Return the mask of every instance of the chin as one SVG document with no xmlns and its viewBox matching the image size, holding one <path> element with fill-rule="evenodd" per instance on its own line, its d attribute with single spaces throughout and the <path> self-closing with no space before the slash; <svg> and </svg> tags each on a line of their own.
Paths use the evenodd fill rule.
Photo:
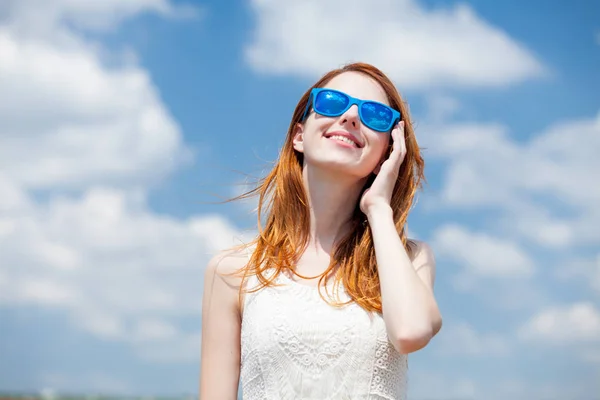
<svg viewBox="0 0 600 400">
<path fill-rule="evenodd" d="M 375 167 L 357 164 L 356 160 L 349 159 L 348 157 L 329 157 L 326 159 L 316 160 L 312 160 L 311 164 L 318 169 L 324 171 L 338 175 L 341 177 L 344 176 L 358 180 L 364 179 L 369 176 Z"/>
</svg>

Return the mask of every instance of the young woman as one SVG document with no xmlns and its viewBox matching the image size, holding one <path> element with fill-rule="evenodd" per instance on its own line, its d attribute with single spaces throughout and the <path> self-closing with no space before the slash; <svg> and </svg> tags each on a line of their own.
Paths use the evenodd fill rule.
<svg viewBox="0 0 600 400">
<path fill-rule="evenodd" d="M 407 354 L 422 349 L 441 328 L 441 317 L 433 293 L 435 264 L 431 249 L 425 243 L 407 239 L 404 226 L 416 192 L 420 188 L 424 166 L 406 108 L 392 82 L 378 68 L 357 62 L 328 73 L 303 95 L 295 109 L 279 159 L 274 168 L 256 189 L 243 196 L 259 194 L 259 234 L 252 244 L 216 255 L 207 266 L 204 289 L 200 393 L 201 400 L 236 399 L 240 380 L 244 400 L 285 399 L 406 399 Z M 264 228 L 260 223 L 264 216 L 266 220 Z"/>
</svg>

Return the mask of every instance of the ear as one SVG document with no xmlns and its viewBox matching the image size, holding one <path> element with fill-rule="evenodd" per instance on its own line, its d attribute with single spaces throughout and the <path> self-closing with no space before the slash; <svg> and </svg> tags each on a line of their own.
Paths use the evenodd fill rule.
<svg viewBox="0 0 600 400">
<path fill-rule="evenodd" d="M 298 123 L 295 128 L 293 136 L 293 146 L 295 150 L 301 153 L 303 153 L 303 128 L 304 128 L 302 124 Z"/>
</svg>

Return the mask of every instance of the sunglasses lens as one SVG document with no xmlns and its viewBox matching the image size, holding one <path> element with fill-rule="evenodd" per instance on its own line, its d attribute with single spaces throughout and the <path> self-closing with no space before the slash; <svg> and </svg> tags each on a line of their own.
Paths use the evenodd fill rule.
<svg viewBox="0 0 600 400">
<path fill-rule="evenodd" d="M 346 109 L 349 103 L 349 98 L 342 93 L 337 92 L 333 91 L 329 91 L 325 90 L 318 93 L 315 100 L 315 111 L 320 114 L 330 116 L 334 116 L 341 115 Z"/>
<path fill-rule="evenodd" d="M 365 102 L 362 106 L 361 112 L 362 116 L 362 121 L 365 125 L 374 130 L 381 131 L 385 131 L 389 130 L 392 124 L 393 114 L 391 109 L 383 105 L 377 103 Z"/>
</svg>

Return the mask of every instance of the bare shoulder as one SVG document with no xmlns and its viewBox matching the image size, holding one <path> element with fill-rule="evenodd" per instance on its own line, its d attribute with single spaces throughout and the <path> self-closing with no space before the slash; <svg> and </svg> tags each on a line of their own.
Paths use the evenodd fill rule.
<svg viewBox="0 0 600 400">
<path fill-rule="evenodd" d="M 243 311 L 242 294 L 240 299 L 240 289 L 243 279 L 243 268 L 248 262 L 248 257 L 246 252 L 237 250 L 227 250 L 219 253 L 212 257 L 209 262 L 204 273 L 204 289 L 202 306 L 204 314 L 213 310 L 220 315 L 226 315 L 231 312 L 239 317 Z"/>
<path fill-rule="evenodd" d="M 412 247 L 411 257 L 413 266 L 418 275 L 430 286 L 433 288 L 436 274 L 436 263 L 434 253 L 430 245 L 423 241 L 411 239 L 410 240 Z"/>
<path fill-rule="evenodd" d="M 424 241 L 417 240 L 413 239 L 409 239 L 413 246 L 412 247 L 413 250 L 411 256 L 413 263 L 418 264 L 431 264 L 435 265 L 435 258 L 433 250 L 429 244 Z"/>
<path fill-rule="evenodd" d="M 215 279 L 219 279 L 224 283 L 233 288 L 239 289 L 242 279 L 243 273 L 243 269 L 247 264 L 249 260 L 247 252 L 244 250 L 236 249 L 234 250 L 224 250 L 213 256 L 208 263 L 205 273 L 205 281 L 211 281 Z"/>
</svg>

